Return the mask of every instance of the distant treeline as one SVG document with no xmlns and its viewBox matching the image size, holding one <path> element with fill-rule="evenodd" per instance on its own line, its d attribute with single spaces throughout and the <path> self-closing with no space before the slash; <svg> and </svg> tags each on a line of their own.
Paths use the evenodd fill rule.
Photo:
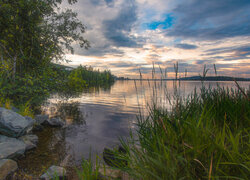
<svg viewBox="0 0 250 180">
<path fill-rule="evenodd" d="M 180 80 L 185 81 L 250 81 L 250 78 L 231 77 L 227 76 L 208 76 L 204 77 L 200 76 L 191 76 L 193 77 L 188 77 L 173 79 L 175 78 L 169 79 L 163 79 L 165 78 L 159 79 L 137 79 L 121 78 L 116 79 L 119 80 L 146 80 L 161 81 L 163 80 L 164 81 Z"/>
<path fill-rule="evenodd" d="M 71 89 L 80 90 L 84 89 L 85 87 L 98 86 L 103 86 L 112 84 L 114 81 L 115 76 L 111 74 L 112 73 L 108 70 L 101 72 L 99 70 L 95 70 L 91 67 L 83 66 L 79 66 L 78 68 L 71 70 L 69 75 L 68 78 L 68 82 L 67 86 L 71 88 Z"/>
<path fill-rule="evenodd" d="M 250 81 L 250 78 L 242 78 L 236 77 L 220 76 L 209 76 L 205 77 L 199 76 L 191 76 L 193 77 L 188 77 L 180 78 L 180 80 L 186 80 L 201 81 Z"/>
</svg>

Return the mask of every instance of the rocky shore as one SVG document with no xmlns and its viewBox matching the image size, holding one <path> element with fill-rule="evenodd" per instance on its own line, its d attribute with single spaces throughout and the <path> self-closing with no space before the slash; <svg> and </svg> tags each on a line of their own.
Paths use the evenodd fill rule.
<svg viewBox="0 0 250 180">
<path fill-rule="evenodd" d="M 37 135 L 34 134 L 39 131 L 43 131 L 47 127 L 53 127 L 62 128 L 66 127 L 65 122 L 59 118 L 51 118 L 47 115 L 36 115 L 34 118 L 21 116 L 21 115 L 12 110 L 5 109 L 0 107 L 0 180 L 7 180 L 15 178 L 15 172 L 18 171 L 18 163 L 17 163 L 19 159 L 25 157 L 27 151 L 31 150 L 37 147 L 39 139 Z M 108 166 L 103 168 L 101 166 L 98 171 L 99 173 L 99 179 L 129 179 L 127 175 L 119 170 L 115 168 L 111 162 L 117 162 L 115 155 L 111 149 L 104 148 L 103 154 L 103 158 L 105 162 Z M 39 177 L 36 177 L 32 175 L 28 177 L 33 179 L 43 179 L 47 180 L 52 179 L 56 176 L 60 179 L 67 179 L 66 174 L 66 170 L 68 158 L 67 157 L 57 166 L 53 165 L 47 169 L 47 171 Z M 120 153 L 126 153 L 119 146 L 118 151 Z M 118 164 L 121 164 L 118 159 Z"/>
<path fill-rule="evenodd" d="M 39 140 L 37 136 L 33 132 L 43 130 L 45 125 L 55 127 L 62 127 L 66 124 L 59 118 L 50 118 L 46 115 L 38 115 L 33 119 L 30 117 L 25 117 L 13 111 L 4 108 L 0 108 L 0 180 L 4 180 L 9 177 L 18 169 L 18 164 L 17 166 L 16 160 L 25 156 L 25 152 L 34 148 L 35 148 Z M 51 179 L 55 175 L 61 177 L 66 174 L 66 170 L 62 167 L 55 166 L 51 166 L 46 173 L 41 176 L 40 179 Z"/>
</svg>

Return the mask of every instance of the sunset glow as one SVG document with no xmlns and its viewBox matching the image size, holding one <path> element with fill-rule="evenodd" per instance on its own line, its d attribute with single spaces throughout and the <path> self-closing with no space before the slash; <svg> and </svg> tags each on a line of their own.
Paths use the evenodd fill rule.
<svg viewBox="0 0 250 180">
<path fill-rule="evenodd" d="M 213 68 L 213 64 L 216 64 L 219 75 L 226 75 L 244 77 L 249 77 L 250 69 L 250 1 L 246 0 L 235 0 L 231 1 L 223 0 L 211 0 L 207 1 L 193 0 L 184 1 L 180 0 L 83 0 L 72 6 L 65 4 L 64 8 L 71 8 L 78 13 L 79 18 L 87 27 L 85 38 L 89 40 L 91 44 L 91 48 L 87 50 L 82 49 L 76 46 L 74 55 L 68 54 L 65 57 L 70 60 L 69 66 L 87 65 L 102 70 L 109 69 L 117 76 L 121 76 L 135 78 L 139 76 L 139 68 L 145 77 L 149 77 L 154 63 L 156 67 L 167 68 L 170 78 L 173 73 L 173 64 L 178 62 L 180 66 L 180 73 L 184 73 L 186 69 L 189 75 L 197 75 L 201 73 L 205 64 L 211 69 L 210 75 L 214 74 Z"/>
</svg>

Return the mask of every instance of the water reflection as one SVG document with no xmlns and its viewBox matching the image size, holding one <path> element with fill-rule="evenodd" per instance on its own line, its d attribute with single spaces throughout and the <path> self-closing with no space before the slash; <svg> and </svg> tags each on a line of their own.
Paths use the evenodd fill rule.
<svg viewBox="0 0 250 180">
<path fill-rule="evenodd" d="M 73 124 L 85 124 L 84 115 L 84 111 L 83 113 L 80 109 L 80 104 L 79 102 L 75 102 L 69 103 L 65 99 L 63 100 L 57 102 L 59 103 L 49 103 L 45 104 L 42 108 L 42 113 L 45 114 L 49 115 L 50 118 L 59 117 L 65 121 L 66 121 L 67 126 L 68 125 L 75 123 Z"/>
<path fill-rule="evenodd" d="M 174 93 L 174 84 L 171 80 L 162 82 L 158 81 L 116 81 L 114 85 L 110 88 L 104 89 L 91 89 L 76 96 L 65 96 L 61 94 L 56 94 L 52 95 L 43 108 L 43 113 L 47 114 L 51 117 L 59 117 L 67 122 L 67 127 L 62 129 L 51 128 L 47 128 L 43 131 L 37 134 L 39 137 L 39 143 L 37 149 L 29 152 L 24 159 L 19 161 L 20 168 L 28 173 L 35 174 L 41 174 L 41 170 L 48 167 L 53 164 L 59 165 L 61 163 L 69 167 L 79 166 L 83 157 L 88 158 L 91 148 L 94 153 L 102 153 L 103 147 L 111 147 L 119 143 L 118 137 L 125 137 L 129 136 L 130 128 L 133 128 L 136 121 L 136 116 L 139 110 L 146 115 L 147 111 L 147 104 L 150 104 L 153 100 L 160 104 L 166 104 L 169 108 L 169 102 L 174 101 L 171 98 Z M 181 82 L 178 86 L 178 94 L 185 96 L 194 90 L 195 87 L 200 88 L 202 83 L 195 81 L 193 82 Z M 219 82 L 221 86 L 236 88 L 233 82 Z M 206 86 L 216 87 L 218 82 L 204 82 Z M 248 89 L 250 82 L 241 82 L 240 85 Z"/>
</svg>

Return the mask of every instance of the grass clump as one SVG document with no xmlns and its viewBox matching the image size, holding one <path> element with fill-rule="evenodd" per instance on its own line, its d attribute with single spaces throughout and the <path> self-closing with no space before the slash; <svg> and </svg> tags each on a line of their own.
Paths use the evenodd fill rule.
<svg viewBox="0 0 250 180">
<path fill-rule="evenodd" d="M 171 110 L 166 110 L 166 108 L 162 108 L 155 103 L 151 106 L 149 115 L 144 119 L 141 115 L 138 119 L 138 128 L 136 136 L 131 136 L 131 139 L 122 141 L 123 147 L 129 152 L 123 156 L 128 162 L 128 166 L 121 169 L 128 173 L 132 178 L 149 180 L 156 179 L 250 179 L 250 141 L 249 137 L 250 131 L 250 103 L 249 99 L 250 95 L 250 89 L 246 90 L 240 89 L 235 90 L 218 87 L 214 89 L 210 88 L 206 88 L 203 86 L 200 93 L 194 92 L 186 98 L 182 98 L 179 96 L 175 96 L 175 102 L 172 106 Z"/>
<path fill-rule="evenodd" d="M 101 166 L 103 166 L 105 171 L 105 166 L 104 166 L 102 165 L 99 157 L 97 155 L 96 158 L 95 163 L 92 162 L 91 154 L 89 158 L 90 159 L 83 159 L 82 163 L 82 167 L 81 169 L 77 169 L 77 174 L 79 179 L 82 180 L 92 180 L 101 179 L 99 172 L 99 169 L 103 167 Z"/>
</svg>

